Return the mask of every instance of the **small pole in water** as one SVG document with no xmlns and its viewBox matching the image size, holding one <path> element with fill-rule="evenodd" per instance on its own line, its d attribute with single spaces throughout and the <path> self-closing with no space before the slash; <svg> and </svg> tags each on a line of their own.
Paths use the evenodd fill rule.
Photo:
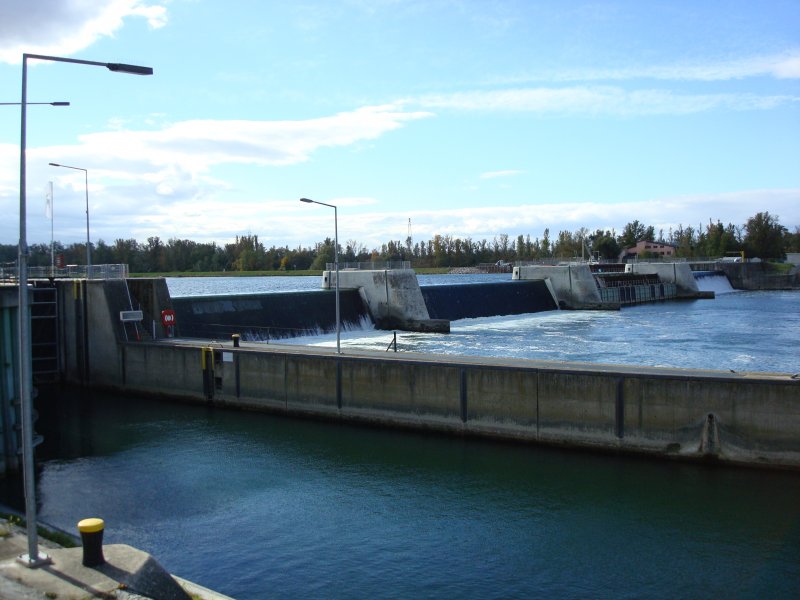
<svg viewBox="0 0 800 600">
<path fill-rule="evenodd" d="M 386 352 L 388 352 L 390 348 L 394 347 L 394 352 L 397 352 L 397 335 L 395 330 L 393 333 L 393 339 L 389 344 L 386 349 Z"/>
</svg>

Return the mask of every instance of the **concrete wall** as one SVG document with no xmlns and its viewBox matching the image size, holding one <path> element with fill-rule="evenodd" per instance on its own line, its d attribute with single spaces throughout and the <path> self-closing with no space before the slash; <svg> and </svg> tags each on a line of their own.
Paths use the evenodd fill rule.
<svg viewBox="0 0 800 600">
<path fill-rule="evenodd" d="M 555 301 L 561 308 L 572 309 L 583 309 L 608 308 L 607 304 L 603 302 L 593 275 L 588 264 L 554 266 L 540 265 L 514 267 L 512 279 L 529 280 L 544 280 L 549 282 L 548 286 L 555 295 Z"/>
<path fill-rule="evenodd" d="M 423 331 L 428 325 L 437 325 L 430 317 L 417 280 L 415 272 L 411 269 L 396 269 L 392 270 L 339 270 L 339 289 L 357 289 L 377 328 L 417 329 L 421 323 Z M 336 288 L 336 271 L 324 271 L 322 282 L 323 288 Z M 449 322 L 445 330 L 449 330 Z"/>
<path fill-rule="evenodd" d="M 2 285 L 0 289 L 0 477 L 8 471 L 18 470 L 20 462 L 18 453 L 19 447 L 18 430 L 19 416 L 18 412 L 19 400 L 18 309 L 18 287 Z"/>
<path fill-rule="evenodd" d="M 170 307 L 169 294 L 163 277 L 135 280 L 56 280 L 60 324 L 59 351 L 66 381 L 85 384 L 95 381 L 99 384 L 116 383 L 119 365 L 119 344 L 128 341 L 139 341 L 143 339 L 159 339 L 165 336 L 165 331 L 160 322 L 161 310 Z M 120 312 L 141 309 L 144 316 L 143 321 L 123 323 L 120 318 Z"/>
<path fill-rule="evenodd" d="M 708 371 L 600 366 L 536 361 L 434 357 L 422 355 L 362 352 L 338 356 L 322 350 L 292 347 L 247 348 L 219 347 L 204 350 L 198 345 L 144 342 L 120 346 L 119 380 L 110 387 L 137 392 L 289 414 L 306 415 L 537 442 L 688 458 L 712 457 L 721 461 L 800 468 L 800 382 L 785 375 L 738 374 Z"/>
<path fill-rule="evenodd" d="M 768 264 L 762 263 L 719 263 L 715 266 L 725 272 L 731 284 L 735 289 L 750 290 L 783 290 L 800 289 L 800 270 L 796 267 L 789 272 L 779 273 L 772 270 Z"/>
</svg>

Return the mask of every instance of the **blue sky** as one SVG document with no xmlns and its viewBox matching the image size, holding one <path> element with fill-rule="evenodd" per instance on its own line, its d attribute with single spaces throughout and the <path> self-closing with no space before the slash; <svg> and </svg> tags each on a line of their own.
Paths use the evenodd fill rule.
<svg viewBox="0 0 800 600">
<path fill-rule="evenodd" d="M 44 211 L 45 190 L 53 180 L 55 201 L 54 237 L 68 244 L 85 240 L 84 174 L 48 166 L 50 161 L 88 169 L 92 240 L 183 238 L 224 243 L 249 232 L 268 245 L 308 246 L 333 234 L 331 210 L 298 202 L 303 196 L 338 205 L 340 243 L 351 239 L 369 247 L 407 237 L 409 218 L 415 242 L 440 234 L 490 240 L 498 234 L 542 236 L 546 226 L 550 231 L 622 227 L 634 218 L 659 230 L 720 220 L 740 225 L 757 212 L 767 210 L 791 230 L 800 225 L 800 3 L 796 0 L 544 1 L 372 0 L 291 2 L 220 0 L 6 0 L 0 7 L 0 102 L 19 102 L 22 52 L 152 66 L 152 78 L 114 74 L 102 68 L 29 60 L 28 101 L 70 100 L 71 107 L 28 107 L 28 241 L 50 242 L 50 222 Z M 19 170 L 19 107 L 0 105 L 0 211 L 0 243 L 18 242 Z"/>
</svg>

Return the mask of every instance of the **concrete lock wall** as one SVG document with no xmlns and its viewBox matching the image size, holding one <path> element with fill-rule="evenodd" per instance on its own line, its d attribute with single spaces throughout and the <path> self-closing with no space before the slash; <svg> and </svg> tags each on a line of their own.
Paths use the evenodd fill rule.
<svg viewBox="0 0 800 600">
<path fill-rule="evenodd" d="M 800 468 L 800 383 L 786 375 L 737 374 L 709 371 L 601 366 L 535 361 L 467 358 L 457 359 L 408 354 L 398 355 L 364 352 L 345 356 L 296 347 L 202 349 L 199 345 L 142 342 L 121 345 L 119 382 L 111 387 L 130 391 L 288 414 L 299 414 L 510 439 L 690 458 L 712 457 L 721 461 Z"/>
</svg>

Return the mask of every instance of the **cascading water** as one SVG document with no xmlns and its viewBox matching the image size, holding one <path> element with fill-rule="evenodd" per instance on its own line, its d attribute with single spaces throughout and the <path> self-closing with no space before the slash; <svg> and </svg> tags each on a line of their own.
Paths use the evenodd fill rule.
<svg viewBox="0 0 800 600">
<path fill-rule="evenodd" d="M 737 291 L 731 285 L 725 273 L 717 271 L 695 271 L 694 276 L 700 291 L 712 291 L 717 295 L 735 292 Z"/>
</svg>

